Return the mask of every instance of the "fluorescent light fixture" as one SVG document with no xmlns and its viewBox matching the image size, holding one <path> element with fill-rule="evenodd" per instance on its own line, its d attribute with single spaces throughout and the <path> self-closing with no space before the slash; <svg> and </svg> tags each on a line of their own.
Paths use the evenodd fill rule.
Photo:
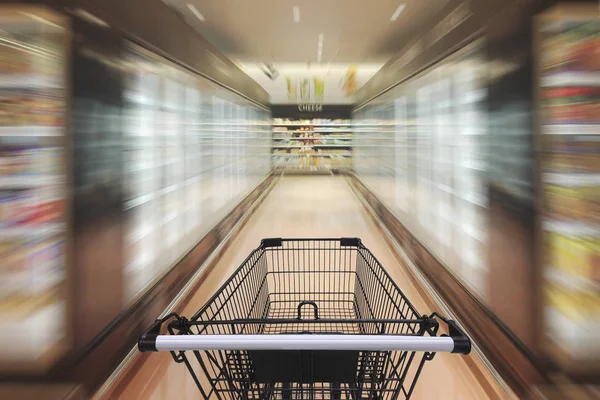
<svg viewBox="0 0 600 400">
<path fill-rule="evenodd" d="M 201 21 L 206 21 L 205 17 L 203 15 L 193 4 L 189 3 L 187 3 L 187 6 L 190 11 Z"/>
<path fill-rule="evenodd" d="M 318 44 L 318 52 L 317 61 L 321 63 L 323 46 L 324 38 L 324 33 L 320 33 L 319 35 Z"/>
<path fill-rule="evenodd" d="M 296 23 L 299 23 L 300 21 L 300 11 L 299 6 L 295 5 L 293 7 L 293 18 Z"/>
<path fill-rule="evenodd" d="M 404 4 L 400 4 L 391 17 L 391 21 L 395 21 L 406 7 L 406 4 L 402 3 Z"/>
<path fill-rule="evenodd" d="M 106 28 L 110 27 L 108 23 L 94 15 L 80 8 L 74 9 L 74 13 L 81 17 L 89 22 L 93 23 Z"/>
<path fill-rule="evenodd" d="M 31 13 L 25 12 L 21 12 L 21 14 L 29 17 L 41 23 L 57 28 L 63 28 L 63 27 L 59 25 L 49 21 L 48 20 Z"/>
</svg>

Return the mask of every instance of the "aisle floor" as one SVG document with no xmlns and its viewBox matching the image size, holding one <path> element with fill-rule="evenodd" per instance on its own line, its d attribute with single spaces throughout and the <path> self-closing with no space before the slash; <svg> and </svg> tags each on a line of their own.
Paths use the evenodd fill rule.
<svg viewBox="0 0 600 400">
<path fill-rule="evenodd" d="M 186 307 L 184 314 L 190 315 L 197 311 L 254 248 L 259 245 L 261 237 L 360 237 L 365 245 L 372 251 L 412 302 L 420 313 L 431 313 L 425 300 L 413 286 L 405 270 L 393 253 L 346 181 L 340 177 L 314 176 L 285 177 L 280 180 L 231 244 L 226 254 L 208 276 L 202 287 Z M 434 360 L 426 364 L 412 399 L 483 399 L 490 398 L 503 399 L 511 397 L 492 378 L 484 373 L 476 373 L 467 365 L 465 356 L 449 354 L 437 354 Z M 154 353 L 135 373 L 133 379 L 120 387 L 119 393 L 112 392 L 109 398 L 138 399 L 198 399 L 200 395 L 183 364 L 175 364 L 168 353 Z M 481 365 L 481 361 L 473 354 L 469 356 L 471 363 Z"/>
</svg>

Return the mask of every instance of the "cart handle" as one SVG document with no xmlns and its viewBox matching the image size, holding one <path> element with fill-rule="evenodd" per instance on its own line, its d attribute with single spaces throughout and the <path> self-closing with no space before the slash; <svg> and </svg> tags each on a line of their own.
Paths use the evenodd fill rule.
<svg viewBox="0 0 600 400">
<path fill-rule="evenodd" d="M 187 335 L 183 334 L 173 335 L 160 335 L 161 326 L 166 321 L 173 318 L 178 325 L 185 327 L 188 320 L 174 313 L 156 321 L 140 336 L 137 349 L 141 352 L 161 351 L 242 350 L 343 350 L 366 351 L 409 351 L 442 352 L 469 354 L 471 350 L 471 342 L 469 338 L 458 326 L 455 321 L 449 320 L 437 313 L 433 313 L 429 316 L 422 316 L 425 322 L 437 319 L 441 320 L 447 324 L 449 335 L 433 336 L 385 335 L 356 335 L 318 334 L 308 335 L 286 334 L 248 335 Z"/>
<path fill-rule="evenodd" d="M 138 347 L 140 351 L 195 351 L 218 350 L 342 350 L 365 351 L 407 351 L 440 352 L 468 354 L 470 350 L 470 344 L 467 338 L 455 338 L 448 336 L 432 337 L 412 336 L 376 335 L 330 335 L 317 334 L 309 335 L 287 334 L 265 334 L 261 335 L 154 335 L 141 339 Z"/>
</svg>

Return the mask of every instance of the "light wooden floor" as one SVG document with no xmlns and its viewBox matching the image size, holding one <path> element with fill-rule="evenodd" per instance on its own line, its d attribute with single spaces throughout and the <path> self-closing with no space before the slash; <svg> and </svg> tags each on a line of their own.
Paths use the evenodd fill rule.
<svg viewBox="0 0 600 400">
<path fill-rule="evenodd" d="M 399 263 L 343 178 L 322 176 L 283 177 L 231 245 L 229 250 L 206 280 L 202 288 L 185 310 L 185 315 L 191 315 L 204 303 L 254 248 L 258 246 L 261 239 L 267 237 L 360 237 L 365 245 L 371 250 L 388 271 L 420 313 L 430 313 L 426 303 L 417 290 L 412 287 L 404 269 Z M 491 377 L 485 374 L 475 375 L 465 362 L 464 356 L 449 354 L 437 354 L 434 360 L 426 364 L 412 399 L 465 399 L 510 398 Z M 196 399 L 200 396 L 184 365 L 174 363 L 169 354 L 155 353 L 136 373 L 134 378 L 118 393 L 112 393 L 110 398 L 137 399 Z M 476 364 L 481 365 L 480 360 L 474 355 L 470 355 Z"/>
</svg>

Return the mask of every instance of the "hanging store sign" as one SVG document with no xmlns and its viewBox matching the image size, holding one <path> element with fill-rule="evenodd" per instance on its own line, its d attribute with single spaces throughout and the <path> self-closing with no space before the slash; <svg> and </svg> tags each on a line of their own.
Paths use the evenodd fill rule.
<svg viewBox="0 0 600 400">
<path fill-rule="evenodd" d="M 323 105 L 321 104 L 299 104 L 298 106 L 298 110 L 304 112 L 322 112 L 323 110 Z"/>
</svg>

